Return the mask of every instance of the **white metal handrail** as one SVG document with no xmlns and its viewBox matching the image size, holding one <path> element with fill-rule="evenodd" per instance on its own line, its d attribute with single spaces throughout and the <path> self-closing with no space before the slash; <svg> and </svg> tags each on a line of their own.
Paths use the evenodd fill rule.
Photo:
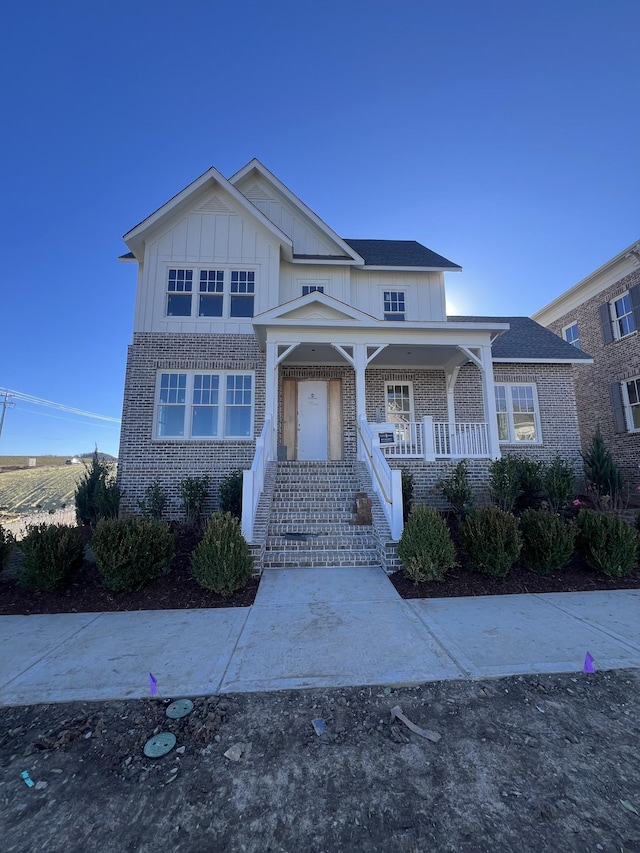
<svg viewBox="0 0 640 853">
<path fill-rule="evenodd" d="M 267 416 L 260 435 L 256 440 L 255 454 L 251 468 L 243 472 L 241 530 L 248 542 L 252 542 L 255 519 L 258 503 L 264 487 L 264 479 L 267 463 L 273 459 L 273 439 L 271 425 L 271 417 Z"/>
<path fill-rule="evenodd" d="M 367 466 L 371 477 L 373 487 L 379 497 L 388 522 L 392 539 L 398 541 L 402 535 L 403 523 L 402 491 L 401 472 L 390 468 L 383 452 L 378 442 L 378 438 L 371 429 L 365 416 L 360 416 L 358 426 L 362 452 L 360 456 Z"/>
</svg>

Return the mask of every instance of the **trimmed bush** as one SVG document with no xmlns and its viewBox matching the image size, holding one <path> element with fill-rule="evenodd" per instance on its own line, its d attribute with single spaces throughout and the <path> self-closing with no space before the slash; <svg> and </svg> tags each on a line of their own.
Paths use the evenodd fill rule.
<svg viewBox="0 0 640 853">
<path fill-rule="evenodd" d="M 578 533 L 577 542 L 579 550 L 590 567 L 612 577 L 622 577 L 629 574 L 636 567 L 638 552 L 638 536 L 634 528 L 613 514 L 599 512 L 592 510 L 582 509 L 577 516 Z"/>
<path fill-rule="evenodd" d="M 519 466 L 516 458 L 508 455 L 491 462 L 489 468 L 489 490 L 492 503 L 500 510 L 509 513 L 513 510 L 520 491 Z"/>
<path fill-rule="evenodd" d="M 22 565 L 17 574 L 17 580 L 20 586 L 34 588 L 45 591 L 55 590 L 66 586 L 83 564 L 84 544 L 80 528 L 61 525 L 39 524 L 28 526 L 26 535 L 19 544 L 19 548 L 22 553 Z"/>
<path fill-rule="evenodd" d="M 448 476 L 444 478 L 437 484 L 458 518 L 464 518 L 471 508 L 473 501 L 473 494 L 468 479 L 467 461 L 463 459 L 459 461 Z"/>
<path fill-rule="evenodd" d="M 406 525 L 407 520 L 408 521 L 413 503 L 414 487 L 414 477 L 412 473 L 405 469 L 401 469 L 401 482 L 403 505 L 403 521 Z"/>
<path fill-rule="evenodd" d="M 138 501 L 138 507 L 143 517 L 161 520 L 165 509 L 168 498 L 167 492 L 157 479 L 145 489 L 144 498 Z"/>
<path fill-rule="evenodd" d="M 179 484 L 179 492 L 187 525 L 194 526 L 201 520 L 203 514 L 204 506 L 207 497 L 209 485 L 209 476 L 202 477 L 187 477 Z"/>
<path fill-rule="evenodd" d="M 570 500 L 575 494 L 575 475 L 568 463 L 557 454 L 546 469 L 544 476 L 544 486 L 551 513 L 558 513 L 567 506 Z"/>
<path fill-rule="evenodd" d="M 118 514 L 120 497 L 120 491 L 113 476 L 113 463 L 100 457 L 96 447 L 89 465 L 85 467 L 85 472 L 76 489 L 75 496 L 76 520 L 79 525 L 89 525 L 93 527 L 103 518 L 116 518 Z"/>
<path fill-rule="evenodd" d="M 522 559 L 525 566 L 536 574 L 547 575 L 563 568 L 568 562 L 573 554 L 575 539 L 577 531 L 574 522 L 566 522 L 561 518 L 545 511 L 527 509 L 520 515 L 520 526 L 522 534 Z"/>
<path fill-rule="evenodd" d="M 106 519 L 99 522 L 92 539 L 91 546 L 104 586 L 116 592 L 130 592 L 140 589 L 153 580 L 169 572 L 174 552 L 174 535 L 166 524 L 155 519 L 132 517 L 125 519 Z"/>
<path fill-rule="evenodd" d="M 518 558 L 521 548 L 521 541 L 517 520 L 514 516 L 495 507 L 479 507 L 474 509 L 460 526 L 460 534 L 464 549 L 470 560 L 471 568 L 485 574 L 497 577 L 505 577 Z"/>
<path fill-rule="evenodd" d="M 202 540 L 192 555 L 192 571 L 198 583 L 203 587 L 223 596 L 229 595 L 247 584 L 252 574 L 253 564 L 248 545 L 241 531 L 238 519 L 228 513 L 215 512 L 210 519 Z"/>
<path fill-rule="evenodd" d="M 5 529 L 0 524 L 0 574 L 7 565 L 11 553 L 15 544 L 15 540 L 11 532 Z"/>
<path fill-rule="evenodd" d="M 240 520 L 242 513 L 242 504 L 243 472 L 241 469 L 236 469 L 220 484 L 219 493 L 220 510 L 224 513 L 228 512 Z"/>
<path fill-rule="evenodd" d="M 444 521 L 437 511 L 427 506 L 415 505 L 403 530 L 398 547 L 398 554 L 407 575 L 413 579 L 415 583 L 432 580 L 442 581 L 446 572 L 456 564 L 456 553 L 449 531 Z"/>
</svg>

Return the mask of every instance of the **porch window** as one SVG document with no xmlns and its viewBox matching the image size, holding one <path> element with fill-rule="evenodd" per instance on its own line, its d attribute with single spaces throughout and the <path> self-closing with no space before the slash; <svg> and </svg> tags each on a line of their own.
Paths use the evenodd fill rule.
<svg viewBox="0 0 640 853">
<path fill-rule="evenodd" d="M 158 383 L 156 422 L 155 434 L 157 438 L 184 439 L 244 439 L 252 437 L 254 400 L 253 395 L 254 378 L 252 373 L 222 372 L 164 372 L 159 374 Z"/>
<path fill-rule="evenodd" d="M 396 424 L 396 436 L 399 441 L 409 441 L 411 428 L 410 424 L 414 421 L 413 408 L 413 389 L 410 383 L 386 383 L 386 418 L 388 422 Z"/>
<path fill-rule="evenodd" d="M 496 410 L 499 441 L 514 443 L 540 443 L 539 413 L 537 399 L 536 386 L 532 384 L 528 385 L 495 384 L 495 390 Z"/>
<path fill-rule="evenodd" d="M 383 296 L 384 320 L 393 321 L 404 321 L 406 313 L 405 306 L 405 293 L 402 291 L 384 291 Z"/>
</svg>

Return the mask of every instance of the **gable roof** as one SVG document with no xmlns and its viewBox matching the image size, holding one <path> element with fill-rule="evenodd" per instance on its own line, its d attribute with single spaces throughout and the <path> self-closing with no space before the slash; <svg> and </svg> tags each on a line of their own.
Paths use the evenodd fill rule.
<svg viewBox="0 0 640 853">
<path fill-rule="evenodd" d="M 489 317 L 467 316 L 451 316 L 447 319 L 454 322 L 500 322 L 509 323 L 510 328 L 499 336 L 492 344 L 492 357 L 495 362 L 569 362 L 592 363 L 591 357 L 528 317 Z"/>
<path fill-rule="evenodd" d="M 414 240 L 345 239 L 345 242 L 359 254 L 363 257 L 366 266 L 388 266 L 395 267 L 402 266 L 460 270 L 461 267 Z"/>
</svg>

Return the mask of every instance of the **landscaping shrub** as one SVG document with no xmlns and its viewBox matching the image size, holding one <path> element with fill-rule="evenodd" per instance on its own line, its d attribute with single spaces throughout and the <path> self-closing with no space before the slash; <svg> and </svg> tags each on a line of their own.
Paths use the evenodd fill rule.
<svg viewBox="0 0 640 853">
<path fill-rule="evenodd" d="M 405 524 L 408 521 L 413 503 L 414 487 L 414 476 L 410 471 L 403 469 L 401 471 L 401 479 L 403 506 L 403 520 Z"/>
<path fill-rule="evenodd" d="M 0 573 L 6 567 L 12 550 L 15 544 L 14 538 L 11 532 L 5 529 L 0 525 Z"/>
<path fill-rule="evenodd" d="M 517 520 L 514 516 L 495 507 L 479 507 L 474 509 L 460 526 L 460 534 L 464 549 L 470 560 L 471 567 L 476 570 L 497 577 L 505 577 L 518 558 L 521 548 L 521 542 Z"/>
<path fill-rule="evenodd" d="M 405 526 L 398 547 L 398 553 L 406 574 L 416 582 L 432 580 L 443 580 L 446 572 L 456 564 L 456 553 L 449 531 L 444 521 L 436 510 L 422 505 L 415 505 Z"/>
<path fill-rule="evenodd" d="M 26 535 L 19 544 L 19 548 L 22 553 L 22 564 L 17 576 L 18 585 L 46 591 L 58 589 L 67 585 L 83 563 L 84 544 L 80 528 L 61 525 L 39 524 L 28 526 Z"/>
<path fill-rule="evenodd" d="M 542 510 L 527 509 L 520 515 L 520 525 L 522 536 L 522 559 L 525 566 L 532 571 L 542 575 L 546 575 L 562 568 L 567 564 L 573 553 L 576 534 L 576 528 L 574 522 L 565 522 L 562 518 Z"/>
<path fill-rule="evenodd" d="M 583 457 L 587 487 L 597 506 L 606 508 L 616 506 L 621 496 L 623 484 L 622 475 L 605 444 L 598 424 L 590 445 Z"/>
<path fill-rule="evenodd" d="M 522 456 L 523 457 L 514 457 L 516 464 L 519 489 L 519 494 L 517 501 L 519 509 L 538 508 L 545 491 L 545 467 L 543 462 L 531 458 Z"/>
<path fill-rule="evenodd" d="M 141 512 L 143 517 L 161 520 L 168 498 L 167 492 L 157 479 L 145 489 L 144 498 L 138 501 L 138 507 Z"/>
<path fill-rule="evenodd" d="M 169 572 L 174 552 L 174 535 L 165 523 L 151 518 L 132 517 L 125 519 L 106 519 L 99 522 L 92 539 L 91 546 L 102 581 L 107 588 L 117 592 L 128 592 L 140 589 L 153 580 Z"/>
<path fill-rule="evenodd" d="M 189 526 L 194 526 L 201 520 L 208 492 L 209 484 L 209 476 L 202 477 L 187 477 L 179 484 L 179 491 L 186 522 Z"/>
<path fill-rule="evenodd" d="M 588 565 L 592 568 L 612 577 L 621 577 L 629 574 L 637 566 L 638 542 L 637 532 L 628 524 L 613 514 L 599 512 L 592 510 L 582 509 L 577 516 L 578 531 L 577 544 Z"/>
<path fill-rule="evenodd" d="M 471 508 L 473 501 L 473 495 L 471 487 L 468 480 L 467 460 L 460 460 L 448 476 L 439 481 L 438 486 L 441 490 L 445 498 L 452 507 L 453 511 L 460 518 L 464 518 Z"/>
<path fill-rule="evenodd" d="M 192 571 L 198 583 L 203 587 L 224 596 L 244 587 L 251 577 L 253 564 L 248 545 L 241 531 L 238 519 L 229 513 L 216 512 L 211 516 L 202 540 L 192 555 Z"/>
<path fill-rule="evenodd" d="M 120 491 L 113 476 L 113 463 L 100 457 L 96 447 L 89 465 L 85 467 L 85 472 L 76 489 L 75 496 L 76 520 L 79 525 L 90 524 L 93 528 L 102 518 L 114 518 L 118 515 L 120 496 Z"/>
<path fill-rule="evenodd" d="M 557 454 L 548 466 L 544 474 L 544 490 L 552 513 L 558 513 L 568 504 L 571 498 L 575 493 L 575 475 L 568 463 Z"/>
<path fill-rule="evenodd" d="M 512 511 L 520 491 L 519 470 L 517 459 L 507 455 L 490 463 L 489 470 L 489 490 L 492 503 L 499 509 L 508 513 Z"/>
<path fill-rule="evenodd" d="M 220 484 L 219 494 L 220 510 L 224 513 L 228 512 L 240 520 L 242 513 L 243 470 L 236 469 Z"/>
</svg>

